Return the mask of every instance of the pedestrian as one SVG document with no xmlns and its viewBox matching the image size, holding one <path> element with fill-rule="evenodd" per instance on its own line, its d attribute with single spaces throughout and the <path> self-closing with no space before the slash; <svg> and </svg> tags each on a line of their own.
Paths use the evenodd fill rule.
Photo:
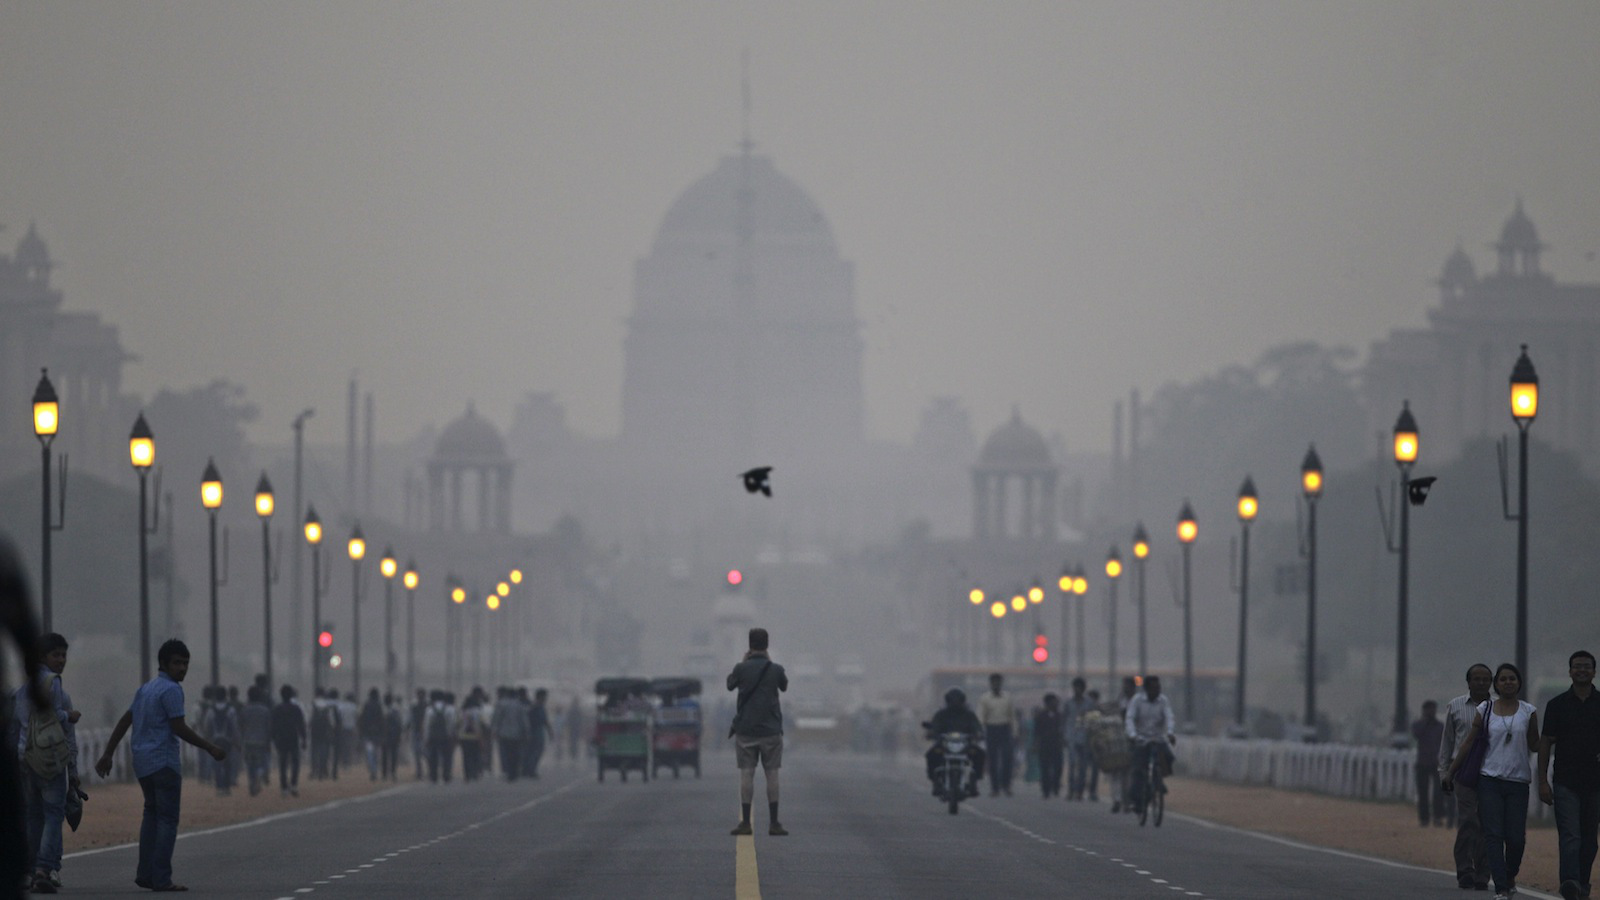
<svg viewBox="0 0 1600 900">
<path fill-rule="evenodd" d="M 310 723 L 311 777 L 320 781 L 336 776 L 336 759 L 335 752 L 339 727 L 339 717 L 332 689 L 314 693 Z"/>
<path fill-rule="evenodd" d="M 1441 789 L 1453 796 L 1456 810 L 1457 832 L 1453 853 L 1459 888 L 1486 889 L 1490 875 L 1485 844 L 1478 812 L 1478 793 L 1476 785 L 1453 784 L 1442 782 Z M 1486 664 L 1476 663 L 1468 668 L 1465 675 L 1468 693 L 1455 698 L 1447 704 L 1437 767 L 1441 774 L 1448 771 L 1457 754 L 1465 748 L 1477 708 L 1489 700 L 1494 673 Z"/>
<path fill-rule="evenodd" d="M 519 699 L 527 706 L 528 722 L 527 744 L 525 746 L 523 762 L 525 776 L 535 779 L 539 778 L 538 768 L 546 748 L 547 739 L 555 739 L 555 734 L 551 725 L 547 709 L 548 691 L 542 687 L 536 690 L 531 704 L 528 703 L 526 688 L 520 688 Z"/>
<path fill-rule="evenodd" d="M 497 696 L 490 724 L 494 737 L 498 744 L 502 770 L 507 781 L 515 781 L 522 773 L 523 747 L 527 740 L 528 724 L 528 709 L 520 701 L 516 691 L 505 685 L 497 688 Z"/>
<path fill-rule="evenodd" d="M 15 745 L 9 741 L 0 739 L 0 897 L 21 896 L 16 890 L 26 881 L 31 883 L 31 872 L 27 867 L 30 854 L 26 847 L 26 832 L 19 760 L 15 758 Z M 4 537 L 0 535 L 0 627 L 11 639 L 21 657 L 21 673 L 36 673 L 42 664 L 39 628 L 34 616 L 30 595 L 16 551 Z M 23 677 L 22 686 L 31 693 L 29 700 L 39 708 L 50 708 L 52 699 L 50 691 L 35 678 Z M 0 697 L 9 696 L 4 689 L 5 674 L 10 667 L 0 646 Z M 7 710 L 0 710 L 0 722 L 5 720 Z"/>
<path fill-rule="evenodd" d="M 36 893 L 56 893 L 61 886 L 62 834 L 67 793 L 79 791 L 75 726 L 81 715 L 73 706 L 60 680 L 68 659 L 68 643 L 62 635 L 50 632 L 41 639 L 39 651 L 44 661 L 33 674 L 49 696 L 49 705 L 35 706 L 30 699 L 33 692 L 28 686 L 19 687 L 13 694 L 9 744 L 15 748 L 21 760 L 20 775 L 26 818 L 27 871 L 32 871 L 32 890 Z"/>
<path fill-rule="evenodd" d="M 1074 678 L 1071 683 L 1072 695 L 1064 702 L 1062 712 L 1064 739 L 1067 756 L 1067 800 L 1072 801 L 1084 801 L 1088 770 L 1092 762 L 1088 740 L 1088 732 L 1083 722 L 1083 715 L 1093 708 L 1093 703 L 1085 696 L 1086 684 L 1084 678 Z"/>
<path fill-rule="evenodd" d="M 129 710 L 119 719 L 94 769 L 103 779 L 111 773 L 114 752 L 124 735 L 132 728 L 131 748 L 134 774 L 138 778 L 145 802 L 139 840 L 139 856 L 135 885 L 154 891 L 183 891 L 188 889 L 172 881 L 172 858 L 178 831 L 182 779 L 178 742 L 179 738 L 207 753 L 215 762 L 225 761 L 228 751 L 195 733 L 186 723 L 182 683 L 189 669 L 190 655 L 184 642 L 171 638 L 160 647 L 157 654 L 159 671 L 155 677 L 140 687 Z"/>
<path fill-rule="evenodd" d="M 1064 723 L 1058 695 L 1052 692 L 1043 696 L 1043 708 L 1035 712 L 1032 725 L 1032 748 L 1039 761 L 1041 791 L 1045 799 L 1060 795 L 1065 747 Z"/>
<path fill-rule="evenodd" d="M 359 750 L 358 723 L 360 709 L 354 692 L 348 692 L 341 697 L 336 691 L 330 691 L 330 696 L 338 713 L 338 728 L 335 738 L 335 748 L 332 760 L 332 779 L 337 780 L 340 767 L 349 767 L 353 761 L 353 755 Z"/>
<path fill-rule="evenodd" d="M 1098 760 L 1094 757 L 1091 744 L 1089 750 L 1086 778 L 1089 802 L 1098 802 L 1098 786 L 1100 771 Z M 1088 727 L 1091 714 L 1098 717 L 1101 698 L 1100 693 L 1096 690 L 1088 690 L 1086 696 L 1090 707 L 1080 719 L 1084 723 L 1086 736 L 1092 737 Z"/>
<path fill-rule="evenodd" d="M 251 685 L 246 693 L 248 701 L 242 711 L 238 713 L 238 724 L 248 781 L 249 796 L 257 796 L 263 787 L 270 784 L 270 749 L 272 738 L 272 711 L 262 690 L 257 685 Z"/>
<path fill-rule="evenodd" d="M 783 667 L 771 660 L 769 653 L 769 635 L 766 629 L 757 627 L 748 632 L 748 651 L 726 678 L 727 691 L 737 691 L 736 712 L 729 732 L 734 741 L 736 760 L 740 773 L 741 820 L 730 833 L 737 835 L 752 835 L 751 818 L 756 768 L 758 764 L 763 768 L 769 811 L 769 835 L 780 836 L 789 834 L 779 820 L 779 774 L 782 759 L 783 731 L 779 692 L 787 690 L 788 681 Z"/>
<path fill-rule="evenodd" d="M 230 796 L 234 766 L 228 762 L 228 755 L 238 749 L 241 743 L 238 721 L 225 688 L 218 685 L 209 688 L 210 701 L 206 716 L 209 741 L 223 749 L 224 755 L 218 758 L 221 762 L 213 768 L 217 796 Z"/>
<path fill-rule="evenodd" d="M 481 712 L 481 701 L 475 688 L 462 706 L 458 720 L 456 735 L 461 748 L 463 781 L 468 782 L 476 781 L 482 773 L 482 738 L 485 727 Z"/>
<path fill-rule="evenodd" d="M 302 751 L 307 745 L 307 726 L 304 712 L 295 698 L 296 694 L 292 687 L 286 684 L 280 687 L 280 702 L 272 710 L 272 735 L 279 762 L 279 774 L 280 796 L 299 796 L 297 790 Z"/>
<path fill-rule="evenodd" d="M 1009 695 L 1003 692 L 1003 675 L 993 672 L 989 677 L 990 692 L 980 697 L 977 713 L 985 728 L 991 796 L 1011 795 L 1011 784 L 1015 763 L 1015 731 L 1019 722 L 1019 713 Z"/>
<path fill-rule="evenodd" d="M 415 769 L 415 780 L 420 781 L 424 779 L 424 769 L 427 757 L 424 725 L 429 705 L 427 692 L 421 688 L 417 688 L 414 702 L 410 705 L 408 724 L 411 737 L 411 747 Z"/>
<path fill-rule="evenodd" d="M 1444 732 L 1443 724 L 1438 717 L 1436 700 L 1425 700 L 1421 707 L 1421 718 L 1412 723 L 1411 730 L 1416 742 L 1414 771 L 1417 794 L 1417 808 L 1420 827 L 1427 827 L 1431 824 L 1437 827 L 1444 827 L 1447 798 L 1440 788 L 1438 756 Z"/>
<path fill-rule="evenodd" d="M 1597 832 L 1600 828 L 1600 700 L 1594 696 L 1595 656 L 1581 649 L 1569 656 L 1570 689 L 1547 702 L 1537 767 L 1540 801 L 1554 807 L 1558 839 L 1560 893 L 1565 900 L 1590 897 L 1591 875 L 1597 849 Z M 1556 750 L 1553 778 L 1547 778 L 1552 747 Z"/>
<path fill-rule="evenodd" d="M 1134 812 L 1130 766 L 1119 769 L 1106 769 L 1113 799 L 1112 812 Z M 1127 710 L 1139 692 L 1138 682 L 1132 676 L 1124 676 L 1121 683 L 1121 694 L 1112 704 L 1108 704 L 1102 711 L 1114 717 L 1117 724 L 1116 733 L 1121 734 L 1127 715 Z"/>
<path fill-rule="evenodd" d="M 242 720 L 241 714 L 244 708 L 245 704 L 240 698 L 237 685 L 231 685 L 226 688 L 226 699 L 233 716 L 235 727 L 239 725 Z M 245 763 L 243 753 L 235 752 L 230 755 L 226 763 L 228 774 L 228 785 L 230 789 L 238 786 L 239 774 Z M 239 750 L 242 745 L 242 737 L 232 745 L 232 749 Z"/>
<path fill-rule="evenodd" d="M 1516 891 L 1515 883 L 1525 846 L 1529 784 L 1532 780 L 1530 755 L 1539 747 L 1538 714 L 1533 704 L 1517 699 L 1523 682 L 1520 671 L 1512 663 L 1503 663 L 1494 671 L 1495 698 L 1478 709 L 1466 743 L 1449 766 L 1448 773 L 1452 783 L 1468 749 L 1481 730 L 1486 730 L 1488 742 L 1477 785 L 1480 818 L 1488 851 L 1488 862 L 1499 900 L 1508 900 Z"/>
<path fill-rule="evenodd" d="M 405 713 L 403 707 L 403 698 L 393 694 L 386 694 L 384 698 L 385 708 L 384 738 L 380 756 L 380 776 L 389 781 L 397 781 L 397 773 L 400 749 L 405 729 Z"/>
<path fill-rule="evenodd" d="M 574 697 L 568 706 L 567 729 L 566 735 L 569 756 L 575 763 L 580 761 L 580 754 L 583 747 L 583 740 L 586 728 L 583 710 L 578 706 L 578 698 Z"/>
<path fill-rule="evenodd" d="M 385 717 L 379 690 L 375 687 L 370 689 L 367 698 L 358 715 L 357 730 L 369 774 L 369 781 L 377 781 L 379 773 L 379 749 L 384 737 L 385 725 Z"/>
<path fill-rule="evenodd" d="M 453 738 L 455 727 L 455 713 L 448 693 L 441 690 L 433 690 L 431 700 L 425 719 L 424 729 L 426 734 L 429 776 L 430 783 L 438 783 L 442 779 L 447 785 L 451 780 L 454 752 Z"/>
</svg>

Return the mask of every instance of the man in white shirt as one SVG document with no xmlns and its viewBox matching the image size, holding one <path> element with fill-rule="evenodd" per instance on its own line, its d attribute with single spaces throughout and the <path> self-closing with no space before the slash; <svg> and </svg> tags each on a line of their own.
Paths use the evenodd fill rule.
<svg viewBox="0 0 1600 900">
<path fill-rule="evenodd" d="M 989 676 L 990 691 L 979 700 L 977 714 L 984 727 L 988 755 L 991 796 L 1002 793 L 1010 797 L 1015 757 L 1015 728 L 1020 719 L 1015 706 L 1009 695 L 1002 692 L 1003 676 L 997 672 Z"/>
<path fill-rule="evenodd" d="M 1176 743 L 1174 714 L 1169 700 L 1161 692 L 1161 682 L 1158 676 L 1147 676 L 1144 681 L 1144 693 L 1133 697 L 1129 700 L 1125 717 L 1125 732 L 1134 743 L 1132 766 L 1131 794 L 1137 810 L 1144 796 L 1144 783 L 1151 753 L 1161 753 L 1164 765 L 1170 758 L 1169 746 Z"/>
</svg>

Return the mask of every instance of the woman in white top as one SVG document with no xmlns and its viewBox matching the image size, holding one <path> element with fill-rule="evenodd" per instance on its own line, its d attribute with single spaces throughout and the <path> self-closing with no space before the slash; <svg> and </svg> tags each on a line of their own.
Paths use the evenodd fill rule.
<svg viewBox="0 0 1600 900">
<path fill-rule="evenodd" d="M 1516 893 L 1515 883 L 1525 846 L 1526 818 L 1532 774 L 1530 755 L 1537 750 L 1539 730 L 1535 705 L 1518 699 L 1521 686 L 1521 672 L 1511 663 L 1503 663 L 1496 670 L 1494 680 L 1496 698 L 1480 705 L 1468 735 L 1452 761 L 1444 781 L 1452 783 L 1466 753 L 1477 739 L 1481 730 L 1487 727 L 1488 743 L 1477 786 L 1480 821 L 1488 851 L 1489 866 L 1495 882 L 1498 900 L 1506 900 Z"/>
</svg>

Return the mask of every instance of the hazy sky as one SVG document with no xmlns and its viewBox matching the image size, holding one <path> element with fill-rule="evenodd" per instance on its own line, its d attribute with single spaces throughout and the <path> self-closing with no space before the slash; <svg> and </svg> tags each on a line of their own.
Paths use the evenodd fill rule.
<svg viewBox="0 0 1600 900">
<path fill-rule="evenodd" d="M 229 376 L 264 407 L 256 439 L 287 440 L 289 419 L 304 405 L 319 407 L 316 441 L 342 436 L 343 384 L 353 368 L 378 395 L 381 436 L 394 439 L 455 416 L 469 399 L 504 426 L 523 391 L 555 391 L 580 431 L 605 436 L 618 429 L 622 334 L 632 300 L 632 272 L 674 197 L 736 146 L 740 127 L 740 51 L 750 48 L 754 140 L 820 204 L 857 276 L 871 434 L 903 441 L 931 395 L 960 396 L 985 432 L 1019 403 L 1026 417 L 1084 450 L 1107 446 L 1112 398 L 1250 358 L 1268 343 L 1306 337 L 1364 347 L 1392 327 L 1422 324 L 1441 262 L 1459 238 L 1483 270 L 1500 225 L 1519 195 L 1551 248 L 1545 266 L 1563 281 L 1600 281 L 1600 2 L 963 3 L 907 2 L 33 2 L 0 0 L 0 243 L 9 248 L 34 219 L 58 260 L 68 308 L 100 311 L 140 360 L 128 368 L 128 387 L 142 393 Z"/>
</svg>

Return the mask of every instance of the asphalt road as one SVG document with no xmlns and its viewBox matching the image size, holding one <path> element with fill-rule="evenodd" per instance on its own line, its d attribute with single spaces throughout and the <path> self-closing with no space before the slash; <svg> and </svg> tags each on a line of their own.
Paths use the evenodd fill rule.
<svg viewBox="0 0 1600 900">
<path fill-rule="evenodd" d="M 175 857 L 176 880 L 207 896 L 258 900 L 429 896 L 531 898 L 940 898 L 1073 896 L 1103 898 L 1461 897 L 1450 875 L 1299 846 L 1170 814 L 1159 831 L 1109 813 L 1105 804 L 1068 804 L 1019 789 L 1017 797 L 974 799 L 955 817 L 930 796 L 915 766 L 872 759 L 791 753 L 783 773 L 785 837 L 768 837 L 764 802 L 758 802 L 755 838 L 732 838 L 727 832 L 737 819 L 737 782 L 730 755 L 710 756 L 704 778 L 597 783 L 592 769 L 551 767 L 540 781 L 440 786 L 410 783 L 378 794 L 284 816 L 183 836 Z M 82 896 L 142 894 L 132 883 L 137 849 L 125 847 L 74 854 L 65 863 L 66 893 Z"/>
</svg>

